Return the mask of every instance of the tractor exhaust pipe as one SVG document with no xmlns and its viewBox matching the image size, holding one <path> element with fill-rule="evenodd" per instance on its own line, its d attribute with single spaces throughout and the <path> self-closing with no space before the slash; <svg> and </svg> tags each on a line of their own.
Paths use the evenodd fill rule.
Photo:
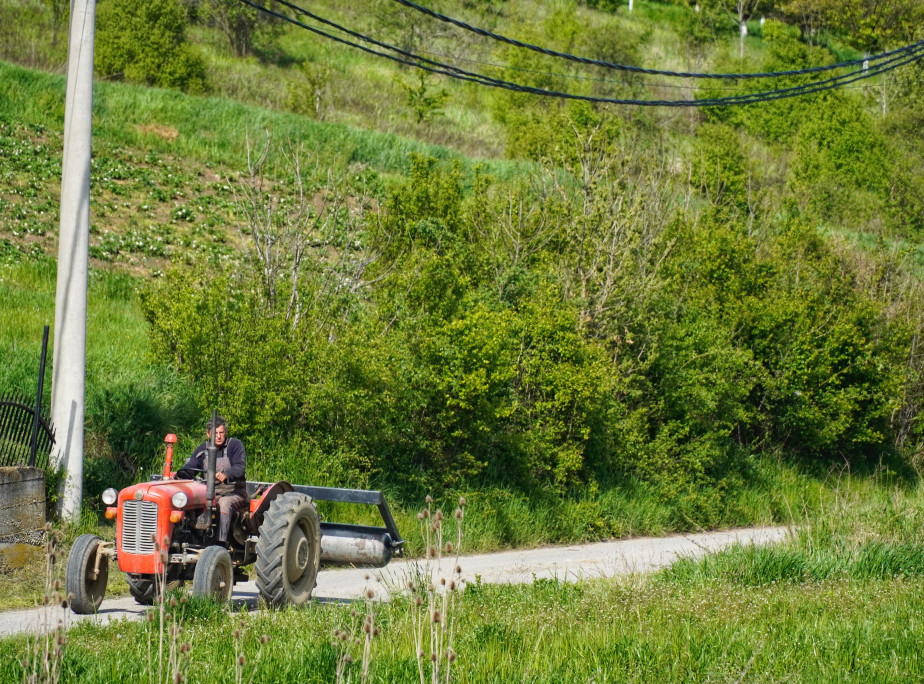
<svg viewBox="0 0 924 684">
<path fill-rule="evenodd" d="M 210 424 L 212 427 L 210 431 L 209 441 L 206 452 L 206 507 L 196 520 L 195 527 L 199 529 L 207 530 L 211 525 L 215 488 L 217 449 L 214 442 L 215 426 L 217 422 L 217 410 L 213 410 L 212 416 Z"/>
<path fill-rule="evenodd" d="M 215 426 L 217 422 L 217 410 L 213 410 L 212 417 L 210 425 L 212 426 L 207 449 L 207 463 L 206 467 L 207 471 L 206 477 L 207 481 L 207 487 L 206 498 L 209 506 L 211 509 L 215 494 L 216 469 L 217 455 L 217 448 L 214 442 Z"/>
</svg>

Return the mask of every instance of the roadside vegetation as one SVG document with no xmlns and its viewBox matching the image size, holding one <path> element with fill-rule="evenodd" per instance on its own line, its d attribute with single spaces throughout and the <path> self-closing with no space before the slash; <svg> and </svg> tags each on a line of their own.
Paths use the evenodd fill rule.
<svg viewBox="0 0 924 684">
<path fill-rule="evenodd" d="M 441 681 L 503 682 L 512 680 L 538 682 L 633 681 L 778 681 L 794 678 L 807 682 L 871 681 L 904 682 L 923 676 L 917 645 L 924 634 L 921 621 L 924 556 L 922 491 L 885 478 L 874 479 L 834 473 L 817 497 L 813 516 L 798 528 L 790 541 L 771 547 L 734 548 L 702 560 L 685 560 L 655 575 L 570 583 L 552 578 L 520 586 L 487 585 L 466 572 L 464 557 L 456 574 L 454 553 L 443 553 L 443 570 L 422 568 L 408 577 L 388 577 L 388 587 L 394 590 L 447 576 L 457 583 L 450 602 L 416 601 L 425 590 L 408 590 L 386 603 L 382 583 L 371 575 L 366 599 L 347 604 L 316 602 L 301 610 L 230 612 L 213 603 L 167 597 L 162 656 L 176 664 L 157 678 L 160 614 L 154 609 L 150 620 L 99 627 L 84 623 L 70 628 L 58 662 L 62 681 L 105 682 L 117 675 L 141 682 L 168 681 L 220 682 L 239 677 L 238 681 L 418 681 L 422 671 L 427 682 L 435 667 Z M 0 677 L 9 682 L 21 677 L 30 639 L 25 636 L 0 640 Z M 455 526 L 447 515 L 444 539 L 455 541 Z M 463 529 L 480 504 L 469 501 Z M 445 629 L 445 642 L 430 638 Z"/>
<path fill-rule="evenodd" d="M 385 490 L 413 555 L 425 550 L 414 507 L 429 493 L 441 504 L 467 497 L 466 551 L 768 523 L 792 524 L 801 530 L 792 544 L 772 550 L 735 550 L 703 562 L 683 563 L 651 580 L 510 588 L 482 587 L 471 577 L 458 612 L 460 679 L 563 681 L 639 678 L 655 670 L 668 678 L 837 680 L 839 672 L 884 682 L 912 671 L 921 585 L 918 481 L 922 465 L 924 210 L 924 68 L 920 61 L 853 87 L 748 107 L 695 110 L 618 108 L 489 90 L 387 66 L 278 22 L 263 22 L 223 1 L 100 1 L 91 214 L 84 516 L 64 536 L 92 530 L 111 537 L 97 494 L 139 480 L 160 467 L 164 434 L 178 433 L 183 454 L 200 440 L 206 415 L 217 408 L 248 448 L 250 478 Z M 878 25 L 846 4 L 765 3 L 765 16 L 731 17 L 716 3 L 635 3 L 634 11 L 606 2 L 548 4 L 509 0 L 446 6 L 479 25 L 559 50 L 663 69 L 750 72 L 821 66 L 922 39 L 919 3 L 889 2 Z M 34 392 L 42 326 L 53 322 L 67 3 L 0 0 L 0 144 L 0 389 Z M 321 14 L 413 49 L 466 51 L 491 73 L 534 85 L 613 97 L 708 97 L 742 85 L 670 88 L 635 77 L 593 74 L 441 29 L 384 0 L 370 10 L 318 5 Z M 270 616 L 245 617 L 272 638 L 261 646 L 259 668 L 329 681 L 345 654 L 329 644 L 332 632 L 350 621 L 349 608 L 314 606 L 283 633 Z M 128 624 L 106 629 L 82 626 L 70 633 L 67 673 L 89 681 L 143 671 L 135 652 L 149 626 Z M 408 605 L 379 605 L 376 678 L 399 680 L 418 674 Z M 195 604 L 186 627 L 204 662 L 232 663 L 237 636 L 219 645 L 196 634 L 231 629 L 238 617 Z M 3 607 L 28 605 L 35 599 L 37 559 L 3 568 Z M 97 660 L 88 654 L 114 638 L 132 646 Z M 365 523 L 364 512 L 322 508 L 323 514 Z M 194 681 L 212 681 L 241 670 L 196 670 Z M 153 57 L 167 49 L 175 60 L 167 70 Z M 157 40 L 140 35 L 156 22 Z"/>
</svg>

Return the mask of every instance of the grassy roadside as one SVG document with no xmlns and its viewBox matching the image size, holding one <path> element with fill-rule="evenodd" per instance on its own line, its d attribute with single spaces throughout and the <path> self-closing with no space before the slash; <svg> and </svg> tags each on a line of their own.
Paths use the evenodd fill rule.
<svg viewBox="0 0 924 684">
<path fill-rule="evenodd" d="M 919 616 L 924 605 L 924 540 L 919 523 L 924 510 L 924 490 L 843 475 L 818 490 L 822 498 L 793 540 L 772 548 L 732 549 L 700 561 L 685 561 L 656 575 L 569 584 L 546 580 L 523 586 L 488 586 L 461 571 L 468 584 L 439 619 L 453 625 L 451 680 L 466 682 L 707 681 L 906 682 L 924 679 L 919 645 L 924 629 Z M 313 603 L 307 609 L 231 614 L 214 605 L 192 602 L 173 607 L 183 627 L 180 640 L 190 644 L 190 658 L 177 664 L 186 681 L 223 682 L 240 672 L 243 680 L 328 682 L 360 679 L 364 641 L 360 638 L 364 616 L 374 615 L 375 630 L 366 664 L 369 681 L 417 681 L 417 648 L 429 655 L 430 641 L 420 639 L 421 611 L 412 596 L 385 604 L 377 602 L 375 580 L 370 580 L 371 600 L 350 605 Z M 134 681 L 152 681 L 147 650 L 157 635 L 152 623 L 120 623 L 105 628 L 84 624 L 70 630 L 61 664 L 61 681 L 104 682 L 116 675 Z M 0 640 L 0 679 L 11 682 L 21 676 L 26 637 Z M 335 629 L 349 635 L 346 643 L 334 637 Z M 447 661 L 439 658 L 444 676 Z M 338 679 L 338 663 L 346 668 Z M 352 664 L 342 659 L 351 652 Z"/>
</svg>

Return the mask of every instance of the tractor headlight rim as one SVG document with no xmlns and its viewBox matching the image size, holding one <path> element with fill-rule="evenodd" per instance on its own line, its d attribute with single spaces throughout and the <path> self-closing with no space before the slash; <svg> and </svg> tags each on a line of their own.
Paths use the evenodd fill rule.
<svg viewBox="0 0 924 684">
<path fill-rule="evenodd" d="M 188 495 L 184 492 L 177 492 L 172 495 L 171 502 L 174 508 L 179 509 L 183 509 L 187 505 L 188 501 Z"/>
<path fill-rule="evenodd" d="M 104 504 L 110 506 L 116 503 L 118 496 L 118 492 L 113 488 L 108 488 L 102 493 L 101 497 Z"/>
</svg>

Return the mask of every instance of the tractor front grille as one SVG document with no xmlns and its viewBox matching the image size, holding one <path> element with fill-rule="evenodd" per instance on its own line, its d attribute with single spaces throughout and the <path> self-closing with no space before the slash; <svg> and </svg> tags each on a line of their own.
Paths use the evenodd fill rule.
<svg viewBox="0 0 924 684">
<path fill-rule="evenodd" d="M 156 502 L 128 500 L 123 502 L 122 515 L 122 528 L 121 551 L 126 553 L 144 555 L 153 554 L 155 550 L 155 537 L 157 530 L 157 518 L 158 508 Z"/>
</svg>

